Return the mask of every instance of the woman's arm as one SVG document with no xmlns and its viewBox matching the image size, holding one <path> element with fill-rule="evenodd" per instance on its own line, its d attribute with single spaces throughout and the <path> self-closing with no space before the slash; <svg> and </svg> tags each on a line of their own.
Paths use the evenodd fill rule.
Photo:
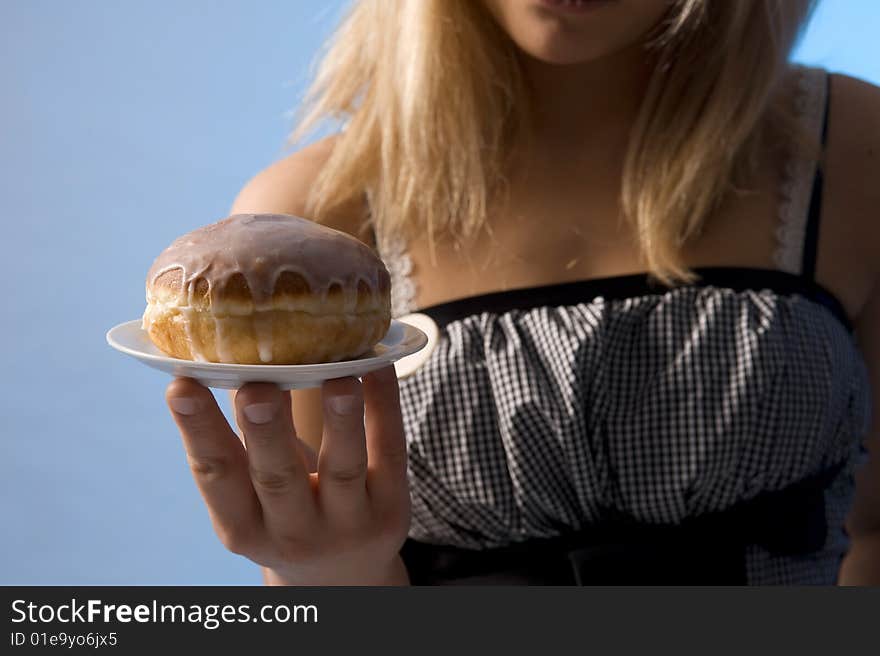
<svg viewBox="0 0 880 656">
<path fill-rule="evenodd" d="M 856 498 L 847 522 L 847 529 L 852 540 L 851 548 L 842 565 L 839 580 L 842 585 L 880 585 L 880 411 L 880 332 L 880 283 L 874 289 L 871 299 L 859 319 L 857 330 L 858 341 L 869 367 L 872 395 L 872 429 L 866 442 L 868 450 L 868 463 L 856 475 Z"/>
<path fill-rule="evenodd" d="M 845 220 L 854 227 L 849 241 L 850 251 L 844 256 L 863 258 L 866 280 L 873 281 L 866 301 L 855 318 L 857 340 L 868 367 L 872 393 L 872 427 L 866 440 L 869 456 L 868 463 L 856 473 L 856 497 L 846 525 L 852 541 L 851 548 L 842 565 L 839 580 L 843 585 L 880 585 L 880 183 L 880 88 L 845 75 L 834 75 L 833 85 L 835 96 L 830 133 L 829 157 L 828 181 L 834 183 L 835 211 L 826 215 L 824 221 Z"/>
</svg>

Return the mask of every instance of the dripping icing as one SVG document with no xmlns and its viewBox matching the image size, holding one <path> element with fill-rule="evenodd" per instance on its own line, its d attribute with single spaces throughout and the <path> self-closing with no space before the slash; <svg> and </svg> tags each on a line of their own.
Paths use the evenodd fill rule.
<svg viewBox="0 0 880 656">
<path fill-rule="evenodd" d="M 388 272 L 374 251 L 350 235 L 296 216 L 279 214 L 238 214 L 193 231 L 176 239 L 154 262 L 147 276 L 147 307 L 142 320 L 143 328 L 149 330 L 155 314 L 162 314 L 161 309 L 172 309 L 183 324 L 193 359 L 201 361 L 208 360 L 193 338 L 192 323 L 199 310 L 196 306 L 197 282 L 205 280 L 207 301 L 214 319 L 215 351 L 219 362 L 235 362 L 233 352 L 228 347 L 230 339 L 224 316 L 243 315 L 240 303 L 224 303 L 220 295 L 233 276 L 241 275 L 249 289 L 260 360 L 271 363 L 273 350 L 271 320 L 261 312 L 281 307 L 271 302 L 275 288 L 284 271 L 297 274 L 304 280 L 312 293 L 325 302 L 331 286 L 336 285 L 343 290 L 344 311 L 352 312 L 356 309 L 359 283 L 363 282 L 376 296 L 380 282 L 380 271 Z M 152 289 L 161 275 L 174 270 L 180 270 L 181 287 L 176 303 L 154 297 Z"/>
</svg>

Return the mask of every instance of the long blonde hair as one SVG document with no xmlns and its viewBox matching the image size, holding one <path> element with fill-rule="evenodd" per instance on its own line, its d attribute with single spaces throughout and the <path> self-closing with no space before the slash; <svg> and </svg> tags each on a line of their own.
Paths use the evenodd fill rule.
<svg viewBox="0 0 880 656">
<path fill-rule="evenodd" d="M 513 143 L 528 128 L 529 100 L 514 46 L 479 0 L 359 0 L 353 5 L 330 42 L 302 108 L 301 119 L 291 138 L 295 143 L 329 116 L 345 123 L 311 192 L 313 218 L 321 220 L 334 208 L 370 193 L 371 214 L 377 234 L 426 235 L 433 253 L 435 238 L 440 232 L 467 240 L 485 226 L 488 205 L 501 188 Z M 634 225 L 647 271 L 663 282 L 692 281 L 695 275 L 682 264 L 681 245 L 696 233 L 727 192 L 748 180 L 756 162 L 756 154 L 769 124 L 793 130 L 787 108 L 769 103 L 792 48 L 817 0 L 675 0 L 646 45 L 653 71 L 632 131 L 624 164 L 621 201 L 625 217 Z"/>
</svg>

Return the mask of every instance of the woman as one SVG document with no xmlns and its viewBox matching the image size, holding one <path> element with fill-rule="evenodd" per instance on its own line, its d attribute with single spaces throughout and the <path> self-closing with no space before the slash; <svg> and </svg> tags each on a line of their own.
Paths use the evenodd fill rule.
<svg viewBox="0 0 880 656">
<path fill-rule="evenodd" d="M 217 532 L 227 547 L 263 565 L 268 584 L 538 583 L 880 583 L 880 457 L 866 458 L 862 443 L 877 445 L 879 423 L 870 424 L 870 390 L 880 374 L 880 222 L 874 220 L 879 202 L 880 90 L 861 81 L 788 64 L 788 54 L 811 9 L 808 0 L 419 0 L 361 0 L 343 22 L 316 78 L 300 134 L 328 115 L 348 117 L 341 133 L 294 153 L 256 176 L 239 194 L 232 211 L 295 213 L 347 231 L 376 246 L 393 275 L 395 315 L 419 312 L 437 326 L 439 336 L 423 365 L 398 383 L 392 367 L 355 379 L 328 380 L 322 390 L 284 394 L 267 385 L 247 385 L 234 398 L 246 452 L 207 391 L 188 379 L 173 381 L 166 394 Z"/>
</svg>

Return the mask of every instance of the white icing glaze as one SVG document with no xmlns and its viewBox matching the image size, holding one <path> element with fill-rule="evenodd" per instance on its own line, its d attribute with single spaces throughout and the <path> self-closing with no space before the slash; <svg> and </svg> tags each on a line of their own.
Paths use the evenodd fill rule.
<svg viewBox="0 0 880 656">
<path fill-rule="evenodd" d="M 198 341 L 193 339 L 192 328 L 192 322 L 193 310 L 190 303 L 185 307 L 180 308 L 181 312 L 181 316 L 184 326 L 185 333 L 194 359 L 200 361 L 206 361 L 207 359 L 198 347 Z"/>
<path fill-rule="evenodd" d="M 272 362 L 273 348 L 273 342 L 271 320 L 265 315 L 256 315 L 254 319 L 254 327 L 257 340 L 258 353 L 262 362 L 267 363 Z"/>
<path fill-rule="evenodd" d="M 143 318 L 143 329 L 149 329 L 155 315 L 164 314 L 171 307 L 179 312 L 194 360 L 205 361 L 206 357 L 193 338 L 192 323 L 196 311 L 194 303 L 198 281 L 204 279 L 214 322 L 217 357 L 223 362 L 234 362 L 229 344 L 231 336 L 224 322 L 224 316 L 236 314 L 235 304 L 224 304 L 221 296 L 226 285 L 233 276 L 241 274 L 249 287 L 255 314 L 254 327 L 260 359 L 265 363 L 273 362 L 272 322 L 259 312 L 273 308 L 272 296 L 279 278 L 285 270 L 300 275 L 314 294 L 325 300 L 330 287 L 335 284 L 343 291 L 344 312 L 355 312 L 359 282 L 365 283 L 374 294 L 378 293 L 381 276 L 389 275 L 382 261 L 372 249 L 350 235 L 296 216 L 280 214 L 238 214 L 178 237 L 155 261 L 147 276 L 146 293 L 148 305 Z M 181 293 L 176 303 L 164 303 L 154 297 L 152 288 L 162 274 L 173 270 L 181 270 Z"/>
<path fill-rule="evenodd" d="M 234 362 L 234 356 L 228 347 L 231 337 L 227 329 L 229 320 L 225 317 L 215 317 L 215 342 L 217 355 L 221 362 Z"/>
</svg>

